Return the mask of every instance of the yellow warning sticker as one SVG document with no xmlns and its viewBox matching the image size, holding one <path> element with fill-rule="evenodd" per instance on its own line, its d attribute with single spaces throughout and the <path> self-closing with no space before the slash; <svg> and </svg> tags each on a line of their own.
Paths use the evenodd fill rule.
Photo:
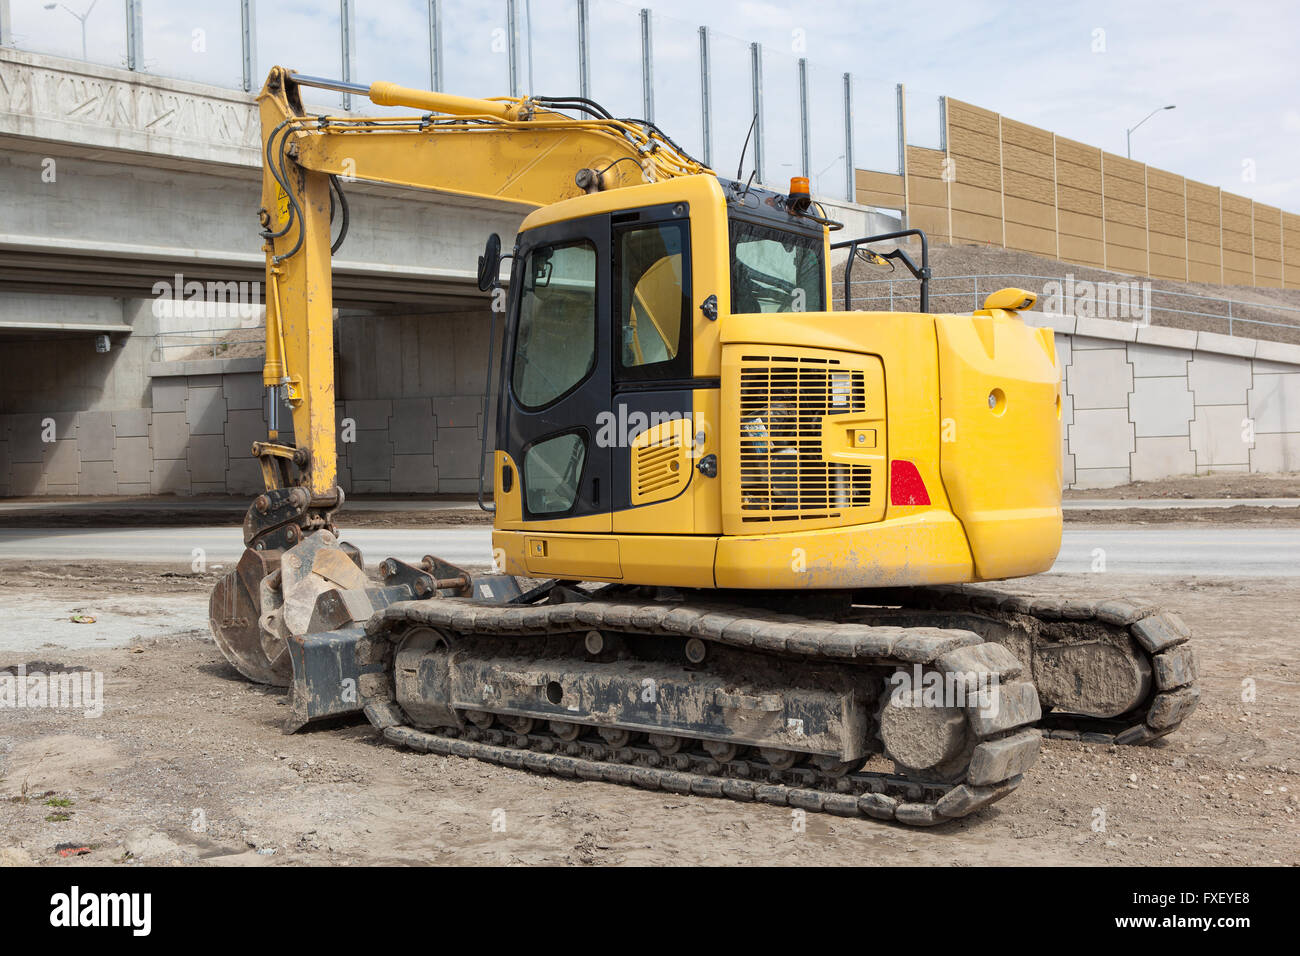
<svg viewBox="0 0 1300 956">
<path fill-rule="evenodd" d="M 282 226 L 287 221 L 289 212 L 289 197 L 282 186 L 277 185 L 277 199 L 276 203 L 277 213 L 277 227 Z"/>
</svg>

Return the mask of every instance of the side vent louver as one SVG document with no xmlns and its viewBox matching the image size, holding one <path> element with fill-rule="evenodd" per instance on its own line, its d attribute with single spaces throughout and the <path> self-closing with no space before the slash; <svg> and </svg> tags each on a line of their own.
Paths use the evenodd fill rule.
<svg viewBox="0 0 1300 956">
<path fill-rule="evenodd" d="M 674 419 L 654 426 L 634 439 L 632 449 L 631 502 L 634 506 L 673 498 L 685 487 L 691 476 L 690 446 L 688 436 L 690 422 L 686 419 Z"/>
</svg>

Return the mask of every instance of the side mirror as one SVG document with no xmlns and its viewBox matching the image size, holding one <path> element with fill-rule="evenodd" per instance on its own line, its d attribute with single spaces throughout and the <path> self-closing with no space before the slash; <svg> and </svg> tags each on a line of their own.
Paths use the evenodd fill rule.
<svg viewBox="0 0 1300 956">
<path fill-rule="evenodd" d="M 499 274 L 501 259 L 501 240 L 499 234 L 493 233 L 487 239 L 484 252 L 478 259 L 478 270 L 477 285 L 480 291 L 487 292 L 499 285 Z"/>
</svg>

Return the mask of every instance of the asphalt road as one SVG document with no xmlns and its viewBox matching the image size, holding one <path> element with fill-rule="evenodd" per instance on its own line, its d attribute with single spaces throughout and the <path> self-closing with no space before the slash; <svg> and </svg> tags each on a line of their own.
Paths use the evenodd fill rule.
<svg viewBox="0 0 1300 956">
<path fill-rule="evenodd" d="M 1104 571 L 1141 574 L 1254 576 L 1300 576 L 1300 528 L 1193 528 L 1163 527 L 1147 529 L 1066 529 L 1060 557 L 1051 571 L 1061 573 Z M 188 569 L 200 548 L 209 568 L 236 561 L 243 548 L 238 528 L 162 528 L 77 530 L 0 529 L 0 559 L 87 560 L 172 564 Z M 370 564 L 389 556 L 414 562 L 430 552 L 452 563 L 478 567 L 490 565 L 490 529 L 476 527 L 443 529 L 353 529 L 344 538 L 359 547 Z"/>
<path fill-rule="evenodd" d="M 170 564 L 187 567 L 200 557 L 211 567 L 237 561 L 244 548 L 240 528 L 181 527 L 177 528 L 72 530 L 66 529 L 0 529 L 0 559 L 91 560 Z M 490 528 L 462 529 L 350 529 L 343 538 L 359 547 L 370 565 L 390 556 L 414 562 L 430 552 L 454 564 L 481 566 L 490 565 Z"/>
<path fill-rule="evenodd" d="M 1167 526 L 1160 528 L 1126 529 L 1067 529 L 1064 534 L 1062 548 L 1052 572 L 1061 573 L 1098 571 L 1098 561 L 1104 562 L 1102 569 L 1112 572 L 1158 575 L 1300 576 L 1300 528 L 1184 528 Z"/>
</svg>

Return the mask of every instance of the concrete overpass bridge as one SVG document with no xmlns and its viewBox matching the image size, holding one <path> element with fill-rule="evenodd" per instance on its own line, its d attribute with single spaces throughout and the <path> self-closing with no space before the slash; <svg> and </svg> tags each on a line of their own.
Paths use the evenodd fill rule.
<svg viewBox="0 0 1300 956">
<path fill-rule="evenodd" d="M 53 289 L 81 294 L 149 298 L 155 281 L 179 272 L 202 281 L 260 281 L 263 267 L 256 215 L 260 200 L 259 127 L 252 94 L 0 47 L 0 185 L 5 191 L 5 215 L 0 230 L 0 291 L 49 293 Z M 473 284 L 475 259 L 487 231 L 513 232 L 527 208 L 513 203 L 478 201 L 356 182 L 349 185 L 354 227 L 334 264 L 336 300 L 341 307 L 368 308 L 378 303 L 417 303 L 437 309 L 466 307 L 480 297 Z"/>
<path fill-rule="evenodd" d="M 158 298 L 179 283 L 245 283 L 260 290 L 264 270 L 256 214 L 260 201 L 259 127 L 251 94 L 0 47 L 0 494 L 128 494 L 254 491 L 260 482 L 247 445 L 265 432 L 257 329 L 223 329 L 258 322 L 209 306 L 196 313 Z M 512 236 L 528 207 L 358 183 L 347 185 L 353 224 L 334 264 L 335 301 L 340 311 L 340 414 L 358 420 L 354 458 L 362 461 L 356 487 L 378 490 L 469 491 L 476 473 L 478 408 L 487 353 L 486 299 L 474 286 L 474 265 L 489 231 Z M 204 352 L 208 332 L 227 341 Z M 96 338 L 107 335 L 112 348 L 97 353 Z M 352 488 L 352 471 L 344 465 L 343 484 Z"/>
</svg>

